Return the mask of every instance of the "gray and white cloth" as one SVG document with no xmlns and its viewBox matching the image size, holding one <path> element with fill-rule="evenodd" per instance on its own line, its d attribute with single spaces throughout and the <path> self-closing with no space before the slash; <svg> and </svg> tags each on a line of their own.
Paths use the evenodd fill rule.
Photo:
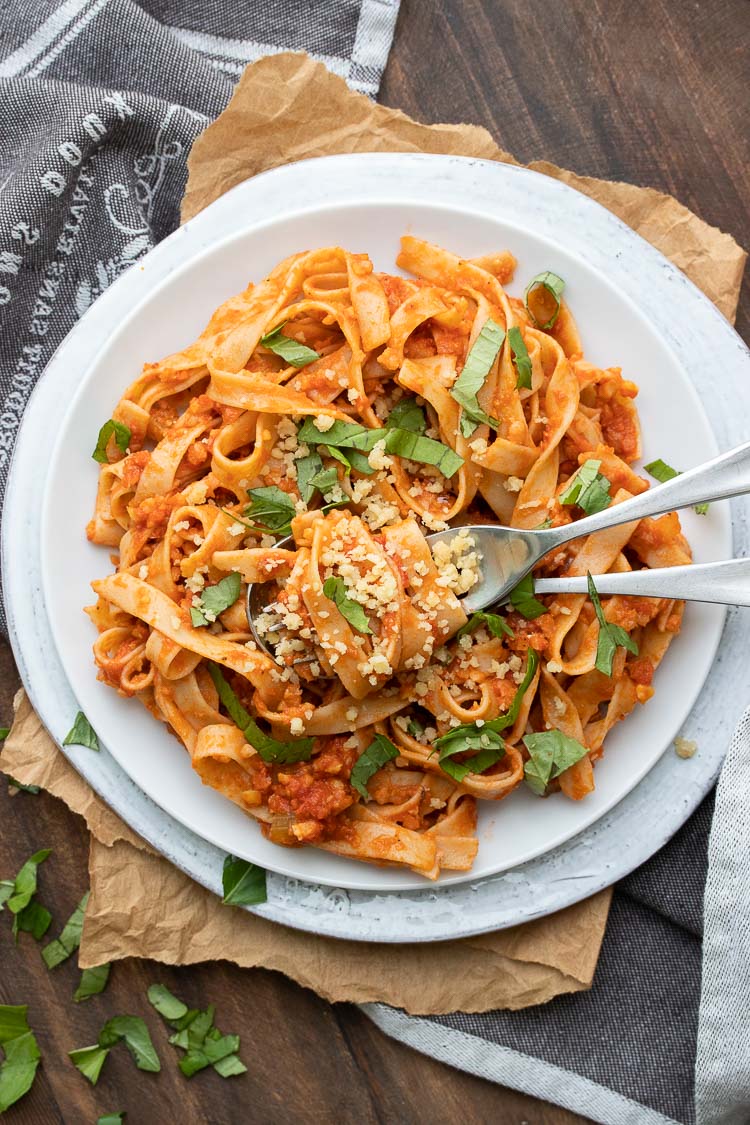
<svg viewBox="0 0 750 1125">
<path fill-rule="evenodd" d="M 190 146 L 207 123 L 223 109 L 243 68 L 256 57 L 289 49 L 304 49 L 365 94 L 375 97 L 392 40 L 399 0 L 92 0 L 19 0 L 0 14 L 0 502 L 19 423 L 33 385 L 74 322 L 109 284 L 177 226 Z M 386 1032 L 452 1065 L 573 1109 L 605 1125 L 694 1125 L 710 1125 L 735 1125 L 750 1121 L 750 895 L 746 859 L 750 851 L 750 716 L 746 716 L 732 745 L 719 786 L 707 889 L 703 995 L 699 1022 L 703 903 L 713 799 L 709 798 L 665 849 L 617 887 L 594 988 L 524 1011 L 414 1019 L 382 1004 L 364 1008 Z"/>
</svg>

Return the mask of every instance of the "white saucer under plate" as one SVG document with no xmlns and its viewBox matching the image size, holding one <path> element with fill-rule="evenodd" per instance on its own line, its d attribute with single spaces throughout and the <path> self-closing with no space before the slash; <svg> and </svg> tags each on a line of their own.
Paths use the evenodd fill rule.
<svg viewBox="0 0 750 1125">
<path fill-rule="evenodd" d="M 3 571 L 10 630 L 21 674 L 37 711 L 59 744 L 80 704 L 89 712 L 88 679 L 95 680 L 88 650 L 63 668 L 42 596 L 42 511 L 60 478 L 70 483 L 72 502 L 47 510 L 47 586 L 50 590 L 50 518 L 60 519 L 62 550 L 53 556 L 65 573 L 68 555 L 64 528 L 77 521 L 80 493 L 86 508 L 93 496 L 94 470 L 81 487 L 77 475 L 48 479 L 49 451 L 54 447 L 79 386 L 126 319 L 164 290 L 176 290 L 197 255 L 206 255 L 206 306 L 186 292 L 184 343 L 194 336 L 192 320 L 272 263 L 248 261 L 241 275 L 226 278 L 227 293 L 220 293 L 210 266 L 224 246 L 274 226 L 299 237 L 314 216 L 329 238 L 338 215 L 344 244 L 373 253 L 380 268 L 393 268 L 397 224 L 471 254 L 518 243 L 522 247 L 521 280 L 541 267 L 528 249 L 537 242 L 548 266 L 568 262 L 571 298 L 591 359 L 612 364 L 633 354 L 612 323 L 605 356 L 600 333 L 587 331 L 587 317 L 607 318 L 607 294 L 614 290 L 624 317 L 648 325 L 657 371 L 625 369 L 643 388 L 646 452 L 687 468 L 710 455 L 716 447 L 696 398 L 680 371 L 689 372 L 721 449 L 740 442 L 750 358 L 741 341 L 711 303 L 657 252 L 601 207 L 559 182 L 510 166 L 450 157 L 382 154 L 328 158 L 283 168 L 241 184 L 160 245 L 103 294 L 58 350 L 33 396 L 20 431 L 9 482 L 3 526 Z M 337 869 L 348 889 L 339 889 L 329 871 L 313 876 L 315 863 L 294 867 L 296 857 L 315 852 L 284 852 L 264 864 L 288 871 L 269 875 L 269 900 L 257 913 L 299 928 L 345 938 L 404 941 L 448 939 L 512 925 L 564 907 L 615 881 L 651 855 L 675 832 L 710 787 L 744 701 L 742 617 L 732 611 L 720 642 L 721 613 L 707 607 L 691 607 L 685 629 L 658 675 L 655 700 L 622 725 L 619 746 L 610 741 L 604 763 L 630 751 L 644 780 L 565 842 L 553 842 L 544 854 L 491 876 L 426 887 L 403 885 L 388 872 L 349 877 L 353 863 Z M 108 752 L 67 747 L 67 757 L 122 818 L 180 868 L 216 892 L 225 851 L 249 852 L 224 839 L 220 848 L 186 827 L 151 800 Z M 726 505 L 718 506 L 704 519 L 687 514 L 688 533 L 701 560 L 729 556 L 732 550 Z M 51 605 L 59 647 L 68 645 L 66 610 L 83 604 L 76 591 Z M 699 744 L 699 753 L 687 762 L 663 751 L 679 729 Z M 734 553 L 742 555 L 747 544 L 746 502 L 735 503 Z M 107 415 L 128 380 L 117 374 L 94 412 L 99 421 Z M 654 416 L 654 405 L 664 401 L 648 382 L 658 377 L 672 380 L 668 418 Z M 375 217 L 370 238 L 352 240 L 357 207 Z M 657 704 L 668 723 L 636 725 Z M 579 308 L 586 277 L 598 277 L 603 298 L 588 288 L 584 306 Z M 657 731 L 645 758 L 639 751 L 648 731 Z M 131 356 L 134 371 L 151 354 Z M 308 236 L 290 247 L 326 241 Z M 246 216 L 263 215 L 263 225 L 249 223 Z M 52 461 L 65 465 L 64 448 Z M 88 448 L 73 451 L 84 463 Z"/>
</svg>

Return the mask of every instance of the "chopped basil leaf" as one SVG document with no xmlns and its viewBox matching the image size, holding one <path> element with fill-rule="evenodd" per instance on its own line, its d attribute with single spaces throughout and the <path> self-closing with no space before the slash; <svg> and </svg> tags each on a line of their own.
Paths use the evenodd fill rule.
<svg viewBox="0 0 750 1125">
<path fill-rule="evenodd" d="M 80 981 L 73 998 L 76 1003 L 82 1002 L 104 991 L 109 978 L 111 963 L 105 963 L 99 966 L 83 969 Z"/>
<path fill-rule="evenodd" d="M 311 417 L 307 417 L 303 423 L 298 433 L 299 441 L 308 444 L 336 447 L 353 448 L 369 452 L 377 442 L 384 439 L 386 431 L 377 428 L 370 429 L 355 423 L 351 423 L 335 420 L 330 428 L 324 431 L 319 429 Z"/>
<path fill-rule="evenodd" d="M 370 796 L 366 786 L 367 781 L 389 761 L 397 757 L 399 752 L 396 746 L 384 735 L 376 733 L 371 743 L 359 756 L 351 772 L 350 783 L 366 801 Z"/>
<path fill-rule="evenodd" d="M 595 667 L 606 675 L 611 677 L 614 657 L 617 647 L 623 647 L 636 656 L 639 650 L 637 644 L 623 628 L 607 621 L 604 615 L 598 593 L 595 587 L 592 576 L 588 572 L 587 579 L 589 596 L 594 606 L 596 616 L 600 626 L 597 647 Z"/>
<path fill-rule="evenodd" d="M 162 1069 L 145 1023 L 140 1017 L 128 1015 L 116 1017 L 108 1021 L 101 1030 L 98 1041 L 100 1048 L 110 1048 L 119 1042 L 124 1041 L 134 1060 L 138 1069 L 155 1073 Z"/>
<path fill-rule="evenodd" d="M 244 708 L 233 690 L 224 677 L 218 665 L 209 661 L 208 669 L 221 701 L 232 720 L 244 734 L 249 744 L 254 747 L 263 761 L 287 764 L 310 759 L 315 739 L 303 738 L 288 742 L 279 741 L 265 734 Z"/>
<path fill-rule="evenodd" d="M 486 721 L 480 726 L 476 723 L 463 725 L 449 730 L 435 741 L 433 749 L 439 751 L 439 762 L 441 769 L 459 783 L 470 773 L 482 773 L 500 760 L 505 752 L 501 732 L 514 725 L 519 715 L 524 696 L 536 673 L 539 659 L 535 649 L 528 649 L 526 671 L 522 682 L 517 689 L 510 708 L 495 719 Z M 454 755 L 476 751 L 472 757 L 463 762 L 453 761 Z"/>
<path fill-rule="evenodd" d="M 514 609 L 528 620 L 533 620 L 547 612 L 547 607 L 534 596 L 534 583 L 533 576 L 530 572 L 518 583 L 510 593 L 509 600 Z"/>
<path fill-rule="evenodd" d="M 682 474 L 681 472 L 674 469 L 661 459 L 658 459 L 644 466 L 645 471 L 662 484 Z M 703 502 L 693 506 L 696 514 L 703 515 L 707 514 L 710 506 L 709 502 Z"/>
<path fill-rule="evenodd" d="M 7 737 L 10 732 L 10 728 L 6 727 L 2 727 L 4 728 L 0 728 L 0 741 L 4 741 Z"/>
<path fill-rule="evenodd" d="M 423 408 L 419 406 L 415 398 L 407 396 L 401 399 L 392 409 L 386 423 L 386 428 L 402 428 L 423 435 L 427 427 L 427 420 Z"/>
<path fill-rule="evenodd" d="M 147 994 L 149 1001 L 159 1014 L 168 1021 L 178 1021 L 189 1012 L 188 1006 L 177 998 L 163 984 L 155 984 L 148 987 Z"/>
<path fill-rule="evenodd" d="M 116 447 L 123 455 L 127 451 L 131 437 L 131 431 L 128 426 L 113 419 L 109 419 L 100 429 L 95 449 L 92 455 L 93 459 L 99 463 L 108 463 L 107 447 L 110 440 L 114 435 Z"/>
<path fill-rule="evenodd" d="M 387 430 L 385 440 L 386 452 L 415 461 L 435 466 L 447 478 L 453 476 L 464 463 L 464 459 L 448 446 L 442 443 L 405 429 L 395 428 Z"/>
<path fill-rule="evenodd" d="M 423 725 L 414 718 L 410 718 L 407 723 L 407 732 L 415 738 L 419 739 L 424 732 L 425 729 Z"/>
<path fill-rule="evenodd" d="M 52 917 L 49 911 L 36 900 L 33 900 L 14 917 L 13 934 L 16 939 L 19 932 L 29 932 L 37 942 L 42 938 L 47 931 L 52 921 Z"/>
<path fill-rule="evenodd" d="M 201 594 L 199 606 L 191 606 L 191 620 L 194 627 L 206 626 L 237 601 L 240 593 L 241 583 L 240 573 L 234 571 L 214 585 L 204 588 Z"/>
<path fill-rule="evenodd" d="M 352 464 L 349 458 L 334 446 L 325 446 L 326 453 L 344 466 L 347 475 L 351 472 Z"/>
<path fill-rule="evenodd" d="M 461 627 L 456 635 L 458 639 L 472 632 L 484 624 L 492 636 L 498 638 L 504 635 L 514 637 L 514 633 L 502 616 L 481 611 L 474 613 L 468 621 Z"/>
<path fill-rule="evenodd" d="M 525 294 L 525 306 L 535 326 L 543 331 L 553 327 L 559 315 L 561 298 L 565 287 L 565 282 L 557 275 L 549 271 L 545 271 L 535 276 L 528 285 Z M 532 307 L 532 299 L 537 307 L 537 314 Z M 550 307 L 550 296 L 554 307 Z"/>
<path fill-rule="evenodd" d="M 97 736 L 83 712 L 79 711 L 75 718 L 74 725 L 68 733 L 63 741 L 63 745 L 80 745 L 96 751 L 100 749 Z"/>
<path fill-rule="evenodd" d="M 489 417 L 479 404 L 477 394 L 482 388 L 491 368 L 495 361 L 505 338 L 505 332 L 494 320 L 487 319 L 468 354 L 462 370 L 450 391 L 452 397 L 462 408 L 460 423 L 461 434 L 468 438 L 481 422 L 496 427 L 497 421 Z"/>
<path fill-rule="evenodd" d="M 267 900 L 266 881 L 266 870 L 246 860 L 229 855 L 225 859 L 222 873 L 223 903 L 227 905 L 250 905 L 262 903 Z"/>
<path fill-rule="evenodd" d="M 40 791 L 40 787 L 36 785 L 28 785 L 21 782 L 9 775 L 7 775 L 8 783 L 10 788 L 31 794 L 38 794 Z"/>
<path fill-rule="evenodd" d="M 104 1048 L 99 1045 L 93 1045 L 69 1052 L 69 1057 L 79 1071 L 90 1081 L 92 1085 L 96 1085 L 105 1061 L 109 1053 L 109 1048 Z"/>
<path fill-rule="evenodd" d="M 291 520 L 295 515 L 295 505 L 292 497 L 277 486 L 267 486 L 250 490 L 251 503 L 245 510 L 244 514 L 260 530 L 278 535 L 285 536 L 291 533 Z"/>
<path fill-rule="evenodd" d="M 307 504 L 311 502 L 316 487 L 312 485 L 312 479 L 323 469 L 323 462 L 318 452 L 312 452 L 295 461 L 298 487 L 302 499 Z"/>
<path fill-rule="evenodd" d="M 324 596 L 332 600 L 343 617 L 351 624 L 354 629 L 363 634 L 372 634 L 365 611 L 361 604 L 348 597 L 347 588 L 342 578 L 336 577 L 328 577 L 323 584 Z"/>
<path fill-rule="evenodd" d="M 126 1115 L 126 1111 L 120 1111 L 106 1114 L 101 1116 L 97 1119 L 96 1125 L 122 1125 L 124 1119 Z"/>
<path fill-rule="evenodd" d="M 513 326 L 508 331 L 507 336 L 517 373 L 516 389 L 522 388 L 531 389 L 532 385 L 532 367 L 530 358 L 519 327 Z"/>
<path fill-rule="evenodd" d="M 223 1058 L 217 1060 L 213 1065 L 214 1069 L 221 1077 L 226 1078 L 243 1074 L 247 1072 L 247 1068 L 236 1054 L 230 1054 Z"/>
<path fill-rule="evenodd" d="M 611 502 L 610 490 L 611 486 L 610 481 L 598 471 L 602 461 L 589 459 L 578 469 L 559 498 L 561 503 L 565 505 L 577 505 L 590 516 L 607 508 Z"/>
<path fill-rule="evenodd" d="M 187 1078 L 208 1066 L 212 1066 L 223 1078 L 245 1073 L 247 1069 L 236 1054 L 241 1042 L 238 1035 L 223 1035 L 213 1024 L 215 1009 L 212 1005 L 204 1012 L 188 1008 L 162 985 L 152 985 L 147 992 L 151 1003 L 177 1033 L 169 1038 L 169 1042 L 187 1052 L 178 1065 Z"/>
<path fill-rule="evenodd" d="M 0 1041 L 5 1057 L 0 1066 L 0 1115 L 28 1092 L 32 1085 L 41 1056 L 36 1039 L 27 1022 L 28 1005 L 0 1005 Z"/>
<path fill-rule="evenodd" d="M 319 353 L 289 337 L 281 333 L 286 321 L 273 330 L 262 337 L 260 343 L 294 367 L 300 368 L 320 358 Z"/>
<path fill-rule="evenodd" d="M 347 474 L 353 469 L 363 475 L 368 476 L 373 475 L 376 471 L 369 463 L 368 458 L 362 453 L 354 449 L 349 449 L 346 455 L 341 452 L 341 450 L 333 446 L 326 445 L 324 448 L 329 455 L 333 457 L 345 466 Z"/>
<path fill-rule="evenodd" d="M 311 479 L 310 484 L 319 491 L 325 497 L 326 493 L 330 492 L 333 487 L 338 484 L 338 472 L 332 465 L 331 467 L 322 469 Z"/>
<path fill-rule="evenodd" d="M 45 861 L 51 853 L 51 849 L 43 849 L 33 854 L 23 865 L 16 876 L 8 891 L 8 881 L 3 881 L 2 887 L 5 888 L 0 901 L 5 903 L 10 911 L 17 916 L 30 904 L 37 889 L 37 873 L 39 865 Z"/>
<path fill-rule="evenodd" d="M 42 956 L 48 969 L 52 969 L 67 959 L 80 945 L 85 910 L 89 897 L 89 892 L 86 893 L 68 920 L 59 936 L 42 949 Z"/>
<path fill-rule="evenodd" d="M 576 740 L 569 737 L 557 730 L 524 735 L 523 741 L 531 756 L 524 766 L 524 778 L 531 789 L 539 795 L 544 795 L 549 782 L 585 756 L 588 750 Z"/>
</svg>

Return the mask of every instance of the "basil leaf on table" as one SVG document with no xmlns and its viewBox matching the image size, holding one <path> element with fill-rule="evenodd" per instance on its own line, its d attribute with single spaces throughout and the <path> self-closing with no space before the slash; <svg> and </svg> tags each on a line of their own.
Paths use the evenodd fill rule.
<svg viewBox="0 0 750 1125">
<path fill-rule="evenodd" d="M 0 1066 L 0 1115 L 29 1091 L 33 1083 L 41 1056 L 36 1039 L 27 1022 L 28 1005 L 0 1005 L 0 1045 L 5 1056 Z"/>
<path fill-rule="evenodd" d="M 282 333 L 283 328 L 287 322 L 284 322 L 262 337 L 260 343 L 275 354 L 279 356 L 292 366 L 300 368 L 320 358 L 319 353 Z"/>
<path fill-rule="evenodd" d="M 101 1116 L 97 1119 L 96 1125 L 122 1125 L 123 1121 L 126 1116 L 126 1111 L 120 1111 L 106 1114 Z"/>
<path fill-rule="evenodd" d="M 66 960 L 79 948 L 81 939 L 85 910 L 90 895 L 87 891 L 66 923 L 60 935 L 46 946 L 42 951 L 42 956 L 48 969 L 52 969 Z"/>
<path fill-rule="evenodd" d="M 497 427 L 498 421 L 490 417 L 480 406 L 477 397 L 496 359 L 505 338 L 505 332 L 493 319 L 487 319 L 468 354 L 462 370 L 451 389 L 450 394 L 461 407 L 460 430 L 463 437 L 470 437 L 480 423 Z"/>
<path fill-rule="evenodd" d="M 178 1064 L 184 1076 L 188 1077 L 211 1065 L 221 1077 L 228 1077 L 245 1073 L 247 1069 L 236 1054 L 240 1045 L 240 1037 L 236 1035 L 223 1035 L 213 1024 L 215 1009 L 212 1004 L 205 1012 L 189 1008 L 162 985 L 152 985 L 148 990 L 149 1001 L 177 1033 L 169 1038 L 169 1043 L 187 1052 Z"/>
<path fill-rule="evenodd" d="M 139 1070 L 156 1073 L 162 1069 L 145 1023 L 140 1017 L 128 1015 L 115 1017 L 107 1022 L 101 1030 L 98 1041 L 100 1048 L 110 1048 L 123 1040 Z"/>
<path fill-rule="evenodd" d="M 68 1052 L 70 1059 L 76 1067 L 92 1085 L 96 1085 L 105 1061 L 109 1054 L 109 1048 L 104 1048 L 96 1044 Z"/>
<path fill-rule="evenodd" d="M 361 753 L 353 767 L 350 777 L 350 783 L 366 801 L 370 796 L 366 786 L 367 781 L 389 761 L 399 756 L 399 750 L 386 736 L 376 733 L 368 747 Z"/>
<path fill-rule="evenodd" d="M 230 717 L 265 762 L 287 764 L 310 759 L 315 739 L 309 738 L 298 739 L 288 742 L 280 741 L 264 733 L 242 705 L 217 664 L 209 662 L 208 669 L 221 701 Z"/>
<path fill-rule="evenodd" d="M 80 982 L 73 997 L 75 1003 L 83 1002 L 90 998 L 103 992 L 107 984 L 111 968 L 111 963 L 104 963 L 100 965 L 82 970 Z"/>
</svg>

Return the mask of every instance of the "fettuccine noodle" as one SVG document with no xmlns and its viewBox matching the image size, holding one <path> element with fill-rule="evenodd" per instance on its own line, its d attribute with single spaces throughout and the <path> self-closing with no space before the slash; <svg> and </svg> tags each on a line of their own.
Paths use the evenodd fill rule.
<svg viewBox="0 0 750 1125">
<path fill-rule="evenodd" d="M 135 696 L 182 741 L 200 778 L 258 820 L 263 833 L 279 845 L 312 845 L 361 860 L 406 866 L 426 876 L 470 869 L 477 851 L 476 800 L 501 800 L 526 780 L 544 796 L 556 790 L 577 801 L 594 788 L 593 769 L 612 726 L 653 694 L 652 675 L 681 624 L 682 605 L 671 600 L 605 597 L 602 620 L 586 595 L 549 596 L 529 614 L 519 602 L 468 621 L 460 598 L 477 582 L 482 565 L 467 525 L 497 523 L 524 529 L 568 523 L 586 511 L 570 500 L 571 486 L 593 476 L 603 504 L 618 503 L 649 486 L 630 466 L 642 456 L 634 387 L 616 368 L 598 369 L 585 360 L 570 308 L 544 284 L 520 300 L 505 292 L 517 264 L 508 251 L 469 261 L 408 235 L 396 263 L 412 277 L 376 273 L 368 256 L 333 247 L 295 254 L 217 310 L 194 345 L 143 368 L 100 435 L 100 478 L 89 539 L 114 551 L 115 573 L 93 584 L 98 602 L 87 610 L 100 633 L 93 648 L 100 678 L 123 695 Z M 539 575 L 581 575 L 688 563 L 691 556 L 675 513 L 583 537 L 542 561 Z M 247 585 L 265 583 L 257 628 L 271 655 L 252 636 L 246 610 Z M 601 638 L 609 626 L 621 627 L 609 675 L 601 669 Z M 431 548 L 425 536 L 450 526 L 457 536 Z M 546 774 L 539 746 L 553 747 Z"/>
</svg>

